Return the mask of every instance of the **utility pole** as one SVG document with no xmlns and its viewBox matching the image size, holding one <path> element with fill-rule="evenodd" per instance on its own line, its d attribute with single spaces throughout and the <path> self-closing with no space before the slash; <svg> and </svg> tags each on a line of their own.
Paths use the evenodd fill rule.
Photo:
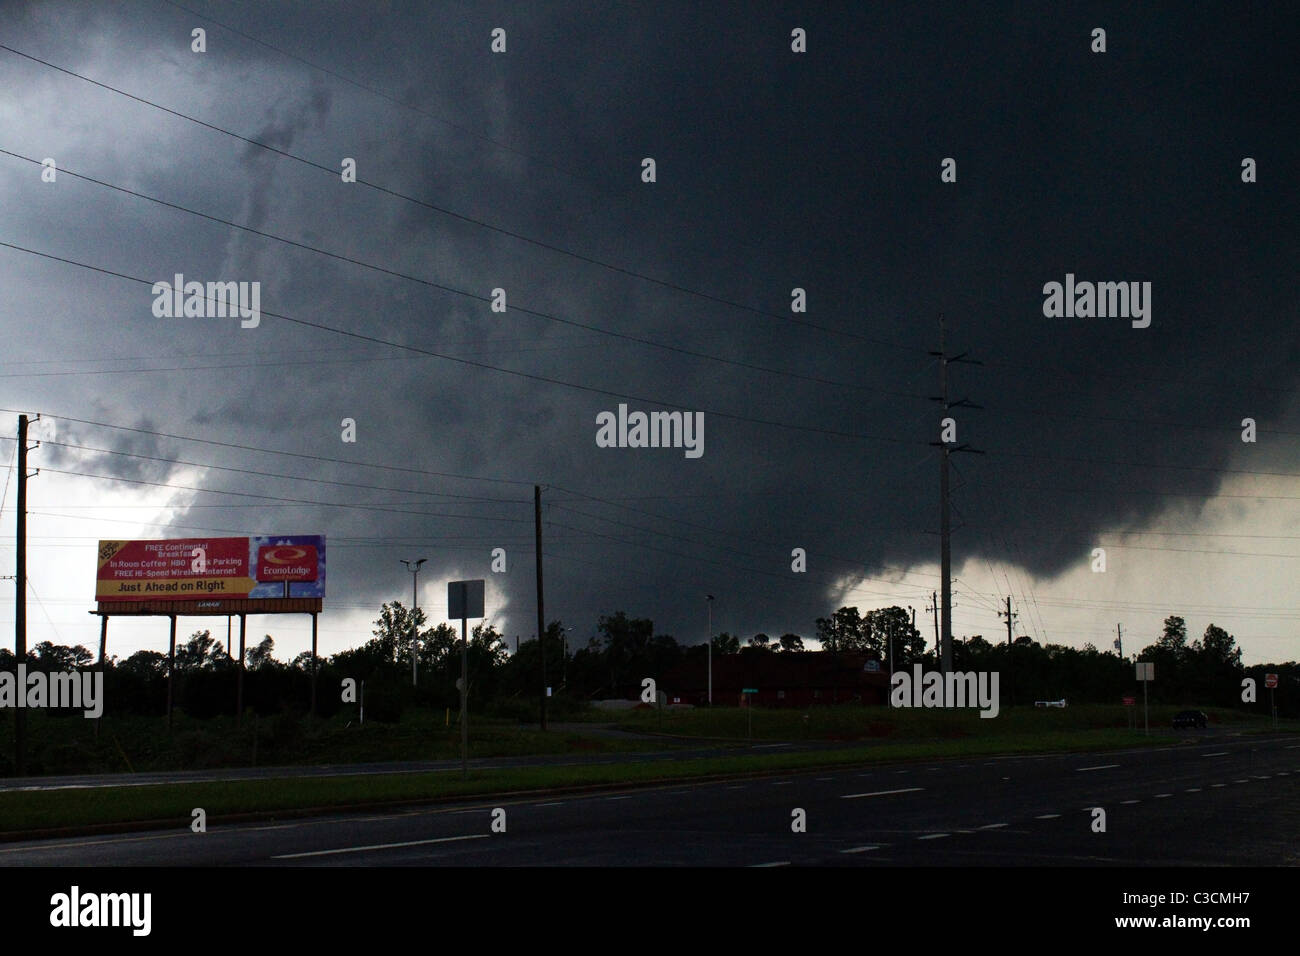
<svg viewBox="0 0 1300 956">
<path fill-rule="evenodd" d="M 540 721 L 541 731 L 547 731 L 547 718 L 545 638 L 543 583 L 541 502 L 541 490 L 539 485 L 535 485 L 534 492 L 535 516 L 535 541 L 537 612 L 537 628 L 541 667 L 542 686 L 541 691 Z"/>
<path fill-rule="evenodd" d="M 949 460 L 951 451 L 967 451 L 981 454 L 984 453 L 965 444 L 955 444 L 944 440 L 944 433 L 947 429 L 941 420 L 940 441 L 930 443 L 940 448 L 940 500 L 941 572 L 942 608 L 941 613 L 941 671 L 945 674 L 952 670 L 951 603 L 950 491 Z M 981 408 L 965 399 L 949 401 L 947 367 L 949 363 L 982 364 L 966 357 L 966 352 L 951 357 L 946 354 L 946 325 L 941 314 L 939 321 L 940 327 L 939 350 L 929 353 L 939 357 L 941 394 L 930 399 L 941 404 L 945 421 L 949 417 L 947 413 L 954 408 Z M 955 420 L 952 425 L 955 438 Z"/>
<path fill-rule="evenodd" d="M 711 615 L 711 609 L 714 596 L 710 594 L 706 596 L 706 602 L 708 610 L 708 636 L 707 640 L 708 652 L 707 700 L 710 707 L 712 703 L 712 677 L 711 658 L 712 638 Z"/>
<path fill-rule="evenodd" d="M 1007 636 L 1008 658 L 1007 664 L 1008 670 L 1008 695 L 1011 699 L 1011 658 L 1013 643 L 1013 618 L 1017 615 L 1013 615 L 1011 608 L 1011 597 L 1008 595 L 1006 599 L 1006 612 L 999 612 L 999 616 L 1005 616 L 1007 624 Z"/>
<path fill-rule="evenodd" d="M 20 415 L 18 420 L 17 451 L 16 558 L 15 647 L 16 665 L 25 664 L 27 655 L 26 630 L 26 523 L 28 430 L 29 420 L 26 415 Z M 17 707 L 14 712 L 15 720 L 15 775 L 22 776 L 25 765 L 25 708 Z M 25 694 L 27 688 L 19 687 L 18 694 Z"/>
<path fill-rule="evenodd" d="M 1122 634 L 1121 625 L 1117 622 L 1117 630 L 1116 649 L 1119 656 L 1123 659 L 1122 646 Z"/>
</svg>

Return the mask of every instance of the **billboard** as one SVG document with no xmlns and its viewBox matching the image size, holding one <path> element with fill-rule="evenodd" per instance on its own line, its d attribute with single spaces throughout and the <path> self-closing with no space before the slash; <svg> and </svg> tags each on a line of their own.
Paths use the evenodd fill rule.
<svg viewBox="0 0 1300 956">
<path fill-rule="evenodd" d="M 316 535 L 281 535 L 246 537 L 202 537 L 159 540 L 99 541 L 96 598 L 98 602 L 205 602 L 241 600 L 324 598 L 326 570 L 325 537 Z"/>
</svg>

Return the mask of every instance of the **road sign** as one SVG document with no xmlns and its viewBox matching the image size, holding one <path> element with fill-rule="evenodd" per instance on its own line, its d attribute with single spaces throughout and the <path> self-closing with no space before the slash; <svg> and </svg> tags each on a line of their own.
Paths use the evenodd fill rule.
<svg viewBox="0 0 1300 956">
<path fill-rule="evenodd" d="M 1136 679 L 1140 681 L 1149 681 L 1154 680 L 1154 664 L 1149 662 L 1138 662 L 1136 665 Z"/>
<path fill-rule="evenodd" d="M 1131 696 L 1126 696 L 1122 697 L 1122 701 L 1123 705 L 1128 706 L 1135 706 L 1135 697 Z"/>
<path fill-rule="evenodd" d="M 1265 688 L 1276 688 L 1278 685 L 1278 674 L 1265 674 Z"/>
<path fill-rule="evenodd" d="M 759 691 L 755 688 L 743 688 L 742 693 L 751 694 L 755 694 Z"/>
<path fill-rule="evenodd" d="M 448 620 L 484 617 L 484 579 L 448 582 Z"/>
</svg>

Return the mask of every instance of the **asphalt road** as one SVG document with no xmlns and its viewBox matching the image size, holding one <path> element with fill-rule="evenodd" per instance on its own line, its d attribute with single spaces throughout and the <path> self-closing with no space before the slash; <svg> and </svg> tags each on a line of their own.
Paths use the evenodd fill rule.
<svg viewBox="0 0 1300 956">
<path fill-rule="evenodd" d="M 0 866 L 42 865 L 491 866 L 550 865 L 610 866 L 953 865 L 1296 865 L 1300 860 L 1300 737 L 1209 736 L 1192 745 L 1092 754 L 973 758 L 785 775 L 709 784 L 629 788 L 622 791 L 420 807 L 385 813 L 334 815 L 279 823 L 224 826 L 212 819 L 207 833 L 192 834 L 187 821 L 170 830 L 125 835 L 25 842 L 0 846 Z M 796 808 L 806 813 L 806 833 L 791 830 Z M 495 808 L 504 809 L 505 833 L 492 831 Z M 1094 807 L 1105 810 L 1105 832 L 1094 832 Z"/>
</svg>

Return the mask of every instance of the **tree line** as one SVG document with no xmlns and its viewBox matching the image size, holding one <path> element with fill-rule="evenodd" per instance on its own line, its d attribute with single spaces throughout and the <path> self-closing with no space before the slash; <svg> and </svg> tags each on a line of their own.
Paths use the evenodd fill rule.
<svg viewBox="0 0 1300 956">
<path fill-rule="evenodd" d="M 558 715 L 593 698 L 637 696 L 643 677 L 662 678 L 685 664 L 705 670 L 706 645 L 682 645 L 673 636 L 656 632 L 652 620 L 620 612 L 600 617 L 594 637 L 578 643 L 560 620 L 550 622 L 542 641 L 526 640 L 511 654 L 506 638 L 486 621 L 471 629 L 466 654 L 474 710 L 537 720 L 545 649 L 546 684 L 554 690 L 549 708 Z M 394 601 L 383 605 L 368 642 L 317 660 L 317 712 L 328 717 L 343 707 L 339 688 L 347 677 L 363 683 L 367 718 L 397 721 L 406 706 L 458 709 L 461 652 L 459 631 L 445 622 L 429 627 L 423 610 Z M 1087 644 L 1081 649 L 1019 637 L 1010 646 L 976 635 L 952 642 L 954 669 L 999 671 L 1005 706 L 1065 698 L 1074 703 L 1118 703 L 1121 696 L 1141 695 L 1131 660 Z M 1153 704 L 1241 706 L 1241 678 L 1254 675 L 1264 701 L 1263 672 L 1279 672 L 1282 685 L 1279 712 L 1299 713 L 1300 665 L 1292 663 L 1244 668 L 1234 636 L 1215 624 L 1189 643 L 1184 618 L 1169 616 L 1160 635 L 1136 657 L 1155 664 L 1156 679 L 1148 689 Z M 938 668 L 938 660 L 904 609 L 896 606 L 867 611 L 845 606 L 815 623 L 822 654 L 865 653 L 895 667 Z M 233 713 L 238 666 L 228 651 L 205 629 L 176 646 L 175 704 L 188 715 L 201 718 Z M 274 639 L 269 634 L 245 652 L 244 706 L 263 716 L 288 711 L 306 712 L 311 702 L 311 655 L 306 650 L 286 663 L 274 657 Z M 123 659 L 111 658 L 105 665 L 106 714 L 158 714 L 166 707 L 167 654 L 142 649 Z M 756 634 L 746 640 L 724 631 L 712 637 L 713 655 L 798 653 L 805 650 L 802 636 Z M 66 647 L 45 641 L 28 652 L 27 668 L 48 671 L 92 667 L 95 657 L 83 646 Z M 0 670 L 15 671 L 14 653 L 0 649 Z M 412 687 L 412 657 L 419 678 Z"/>
</svg>

